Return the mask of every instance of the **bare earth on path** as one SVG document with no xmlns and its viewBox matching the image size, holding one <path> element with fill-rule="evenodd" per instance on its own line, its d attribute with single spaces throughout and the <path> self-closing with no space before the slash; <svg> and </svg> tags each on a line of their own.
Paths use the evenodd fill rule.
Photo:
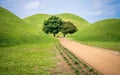
<svg viewBox="0 0 120 75">
<path fill-rule="evenodd" d="M 84 45 L 80 43 L 78 43 L 74 41 L 69 40 L 65 38 L 59 38 L 60 42 L 62 45 L 64 47 L 71 51 L 73 53 L 79 58 L 84 60 L 85 61 L 94 68 L 100 72 L 105 75 L 120 75 L 120 54 L 118 53 L 109 51 L 105 49 L 95 47 Z"/>
</svg>

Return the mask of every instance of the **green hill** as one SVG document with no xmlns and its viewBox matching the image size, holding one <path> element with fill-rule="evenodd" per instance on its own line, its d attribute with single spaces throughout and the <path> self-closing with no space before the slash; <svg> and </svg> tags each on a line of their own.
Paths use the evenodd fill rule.
<svg viewBox="0 0 120 75">
<path fill-rule="evenodd" d="M 55 41 L 52 37 L 42 32 L 41 31 L 41 25 L 44 19 L 46 19 L 50 16 L 45 14 L 44 15 L 42 14 L 35 15 L 31 18 L 27 17 L 30 19 L 28 21 L 26 17 L 25 21 L 22 19 L 21 19 L 14 14 L 7 10 L 1 7 L 0 8 L 0 46 L 8 46 L 20 44 L 27 43 L 31 44 L 30 43 L 42 42 L 47 41 L 52 42 L 49 40 Z M 39 15 L 41 17 L 36 17 Z"/>
<path fill-rule="evenodd" d="M 29 25 L 33 28 L 35 28 L 36 32 L 40 33 L 41 31 L 41 30 L 44 20 L 47 20 L 50 16 L 51 15 L 43 14 L 37 14 L 24 18 L 24 22 L 25 20 L 28 24 L 29 22 Z"/>
<path fill-rule="evenodd" d="M 32 27 L 35 28 L 38 33 L 42 32 L 41 31 L 41 30 L 44 20 L 46 20 L 51 16 L 53 15 L 43 14 L 36 14 L 31 16 L 30 16 L 24 19 L 24 21 L 25 21 L 30 24 L 31 24 Z M 87 21 L 80 17 L 76 15 L 68 13 L 64 13 L 62 14 L 58 14 L 54 15 L 57 16 L 61 18 L 65 21 L 70 21 L 74 23 L 77 27 L 79 30 L 80 30 L 89 24 Z M 35 26 L 34 27 L 34 25 L 35 25 Z"/>
<path fill-rule="evenodd" d="M 82 29 L 90 23 L 84 19 L 83 18 L 73 14 L 68 13 L 64 13 L 62 14 L 57 14 L 56 16 L 60 17 L 61 18 L 66 21 L 70 21 L 74 23 L 80 31 Z"/>
<path fill-rule="evenodd" d="M 105 48 L 120 50 L 120 28 L 119 30 L 120 26 L 120 19 L 104 19 L 106 20 L 102 20 L 94 23 L 86 27 L 73 36 L 71 38 L 75 40 L 80 41 L 83 43 L 90 45 L 92 45 Z"/>
<path fill-rule="evenodd" d="M 89 26 L 85 27 L 84 29 L 80 31 L 80 33 L 75 36 L 76 38 L 77 39 L 87 41 L 120 41 L 120 28 L 119 30 L 120 26 L 120 19 L 107 19 L 105 20 L 99 21 L 94 23 Z"/>
<path fill-rule="evenodd" d="M 47 20 L 50 16 L 51 15 L 43 14 L 36 14 L 31 16 L 30 16 L 23 19 L 23 20 L 29 24 L 29 26 L 33 28 L 38 35 L 39 33 L 40 38 L 39 36 L 40 40 L 38 41 L 41 42 L 41 43 L 46 41 L 49 42 L 54 42 L 55 41 L 55 37 L 54 39 L 52 35 L 49 35 L 45 33 L 42 31 L 42 27 L 44 20 Z"/>
<path fill-rule="evenodd" d="M 19 44 L 23 42 L 27 42 L 33 38 L 32 36 L 38 35 L 33 28 L 28 25 L 30 24 L 28 24 L 24 21 L 9 11 L 1 7 L 0 8 L 0 46 L 6 46 L 10 45 Z"/>
<path fill-rule="evenodd" d="M 36 27 L 37 29 L 36 25 L 32 26 L 32 24 L 30 25 L 15 15 L 9 11 L 1 7 L 0 8 L 0 75 L 20 75 L 18 74 L 25 75 L 35 75 L 37 74 L 48 75 L 52 74 L 48 71 L 54 69 L 57 64 L 59 59 L 56 58 L 57 53 L 55 47 L 56 43 L 57 45 L 57 40 L 48 35 L 43 33 L 43 32 L 38 33 L 35 29 Z"/>
</svg>

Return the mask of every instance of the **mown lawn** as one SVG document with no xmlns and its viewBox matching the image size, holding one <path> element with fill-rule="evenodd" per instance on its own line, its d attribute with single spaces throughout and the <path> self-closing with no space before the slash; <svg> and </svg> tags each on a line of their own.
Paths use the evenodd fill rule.
<svg viewBox="0 0 120 75">
<path fill-rule="evenodd" d="M 113 50 L 118 51 L 120 52 L 120 42 L 100 42 L 88 41 L 78 41 L 81 43 L 94 46 L 103 48 L 108 49 L 109 49 Z"/>
<path fill-rule="evenodd" d="M 53 68 L 55 65 L 56 67 L 57 62 L 56 57 L 56 53 L 55 53 L 56 51 L 54 47 L 54 45 L 57 43 L 42 43 L 38 44 L 39 43 L 35 44 L 23 45 L 8 47 L 1 47 L 0 50 L 0 75 L 50 75 L 50 74 L 49 70 Z"/>
</svg>

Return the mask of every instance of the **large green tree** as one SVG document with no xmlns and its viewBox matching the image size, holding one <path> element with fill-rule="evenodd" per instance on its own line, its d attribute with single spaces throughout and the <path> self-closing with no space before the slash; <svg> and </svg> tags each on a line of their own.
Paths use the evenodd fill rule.
<svg viewBox="0 0 120 75">
<path fill-rule="evenodd" d="M 49 33 L 54 35 L 55 38 L 55 36 L 59 31 L 60 33 L 60 31 L 62 27 L 63 23 L 62 19 L 56 16 L 50 16 L 52 17 L 48 18 L 48 20 L 45 20 L 43 26 L 42 30 L 44 30 L 42 31 L 48 34 L 49 34 Z"/>
<path fill-rule="evenodd" d="M 76 26 L 71 22 L 69 21 L 66 22 L 65 21 L 62 27 L 61 31 L 64 37 L 67 35 L 65 34 L 72 34 L 77 31 L 77 30 Z"/>
</svg>

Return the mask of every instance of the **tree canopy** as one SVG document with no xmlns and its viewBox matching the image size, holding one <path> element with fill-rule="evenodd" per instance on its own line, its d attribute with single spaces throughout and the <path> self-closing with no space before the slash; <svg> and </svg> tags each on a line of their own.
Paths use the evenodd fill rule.
<svg viewBox="0 0 120 75">
<path fill-rule="evenodd" d="M 54 35 L 54 38 L 56 34 L 61 31 L 61 30 L 63 23 L 62 19 L 56 16 L 50 16 L 52 17 L 48 18 L 48 20 L 45 20 L 43 26 L 43 30 L 42 28 L 43 32 L 44 32 L 48 34 L 49 34 L 49 33 Z"/>
<path fill-rule="evenodd" d="M 48 35 L 49 33 L 54 35 L 55 38 L 56 34 L 59 34 L 57 33 L 62 32 L 62 33 L 65 38 L 66 34 L 72 34 L 77 31 L 77 28 L 76 27 L 72 22 L 68 21 L 64 21 L 60 18 L 56 16 L 52 16 L 47 19 L 49 20 L 45 20 L 43 24 L 43 29 L 42 27 L 43 32 L 47 33 Z"/>
<path fill-rule="evenodd" d="M 76 27 L 72 22 L 68 21 L 66 23 L 65 21 L 62 27 L 61 32 L 62 32 L 64 37 L 67 35 L 65 34 L 72 34 L 77 31 L 77 28 Z"/>
</svg>

